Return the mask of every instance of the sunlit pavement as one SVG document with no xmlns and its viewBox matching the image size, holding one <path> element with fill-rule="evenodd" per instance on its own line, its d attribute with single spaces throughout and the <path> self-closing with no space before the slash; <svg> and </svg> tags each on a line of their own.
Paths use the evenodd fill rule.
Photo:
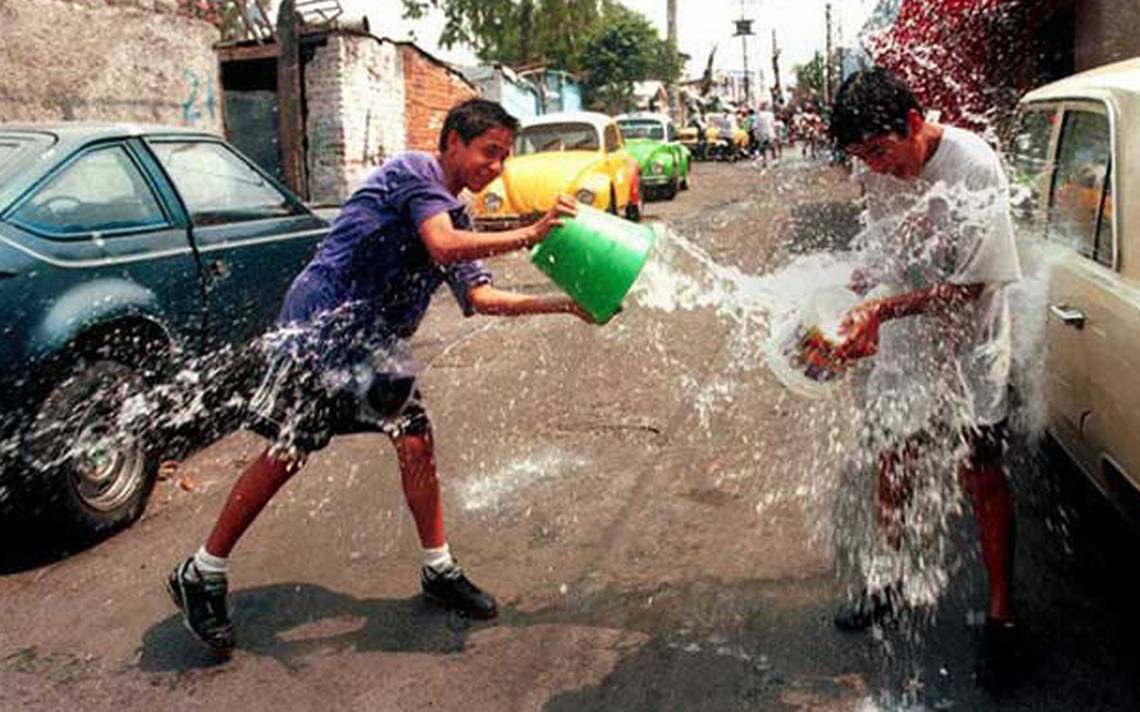
<svg viewBox="0 0 1140 712">
<path fill-rule="evenodd" d="M 667 311 L 632 307 L 600 329 L 568 319 L 464 320 L 444 293 L 416 340 L 426 372 L 421 382 L 435 423 L 451 544 L 475 581 L 497 593 L 503 615 L 494 623 L 474 623 L 430 608 L 418 598 L 418 548 L 388 443 L 371 435 L 345 438 L 317 455 L 262 516 L 234 555 L 232 582 L 239 647 L 232 660 L 218 665 L 185 634 L 161 586 L 170 565 L 200 544 L 237 472 L 262 446 L 256 437 L 241 432 L 200 451 L 158 486 L 144 520 L 98 547 L 0 579 L 0 709 L 380 709 L 553 710 L 888 709 L 913 704 L 930 709 L 1137 709 L 1137 618 L 1132 571 L 1137 538 L 1068 474 L 1015 448 L 1014 475 L 1019 498 L 1018 597 L 1029 641 L 1023 678 L 999 695 L 980 690 L 973 678 L 984 584 L 967 516 L 957 537 L 965 558 L 932 622 L 879 636 L 840 635 L 829 621 L 841 594 L 826 528 L 837 470 L 820 452 L 828 419 L 782 391 L 760 363 L 744 365 L 730 342 L 740 326 L 709 308 Z M 850 238 L 855 190 L 840 171 L 790 154 L 777 164 L 697 164 L 692 188 L 672 201 L 648 203 L 647 217 L 698 244 L 718 262 L 752 275 L 783 263 L 791 252 L 840 247 Z M 545 290 L 544 278 L 517 256 L 493 263 L 500 286 Z"/>
</svg>

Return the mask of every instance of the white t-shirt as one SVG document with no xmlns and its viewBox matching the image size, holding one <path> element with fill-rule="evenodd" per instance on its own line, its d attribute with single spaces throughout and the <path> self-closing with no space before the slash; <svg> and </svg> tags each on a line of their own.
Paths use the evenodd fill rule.
<svg viewBox="0 0 1140 712">
<path fill-rule="evenodd" d="M 1007 179 L 996 153 L 980 137 L 961 129 L 945 126 L 938 148 L 916 180 L 905 181 L 857 167 L 857 176 L 866 188 L 866 228 L 861 235 L 867 274 L 879 284 L 874 293 L 881 296 L 900 294 L 943 283 L 985 285 L 979 299 L 943 313 L 925 313 L 884 322 L 880 331 L 880 346 L 867 382 L 867 396 L 879 410 L 878 419 L 886 430 L 905 437 L 948 417 L 950 408 L 963 422 L 981 425 L 998 423 L 1006 417 L 1011 360 L 1010 315 L 1005 286 L 1021 278 L 1009 209 Z"/>
<path fill-rule="evenodd" d="M 755 133 L 760 139 L 771 140 L 775 138 L 775 116 L 773 112 L 768 110 L 761 110 L 756 113 L 754 128 Z"/>
</svg>

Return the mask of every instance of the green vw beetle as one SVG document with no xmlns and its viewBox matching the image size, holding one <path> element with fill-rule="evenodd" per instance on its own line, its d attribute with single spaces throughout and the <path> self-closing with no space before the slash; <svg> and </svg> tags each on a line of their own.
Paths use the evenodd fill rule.
<svg viewBox="0 0 1140 712">
<path fill-rule="evenodd" d="M 646 196 L 656 193 L 662 194 L 668 199 L 672 199 L 678 191 L 689 188 L 690 151 L 678 141 L 677 131 L 671 119 L 664 115 L 649 113 L 633 113 L 619 115 L 616 120 L 625 140 L 626 150 L 639 162 L 642 189 Z"/>
</svg>

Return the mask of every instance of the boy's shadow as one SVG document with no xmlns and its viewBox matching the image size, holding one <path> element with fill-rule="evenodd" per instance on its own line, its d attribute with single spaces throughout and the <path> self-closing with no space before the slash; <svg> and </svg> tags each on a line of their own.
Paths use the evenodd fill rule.
<svg viewBox="0 0 1140 712">
<path fill-rule="evenodd" d="M 312 584 L 285 583 L 236 591 L 230 598 L 238 650 L 271 657 L 290 669 L 302 667 L 305 656 L 319 650 L 342 649 L 372 651 L 455 653 L 464 650 L 467 637 L 476 622 L 431 605 L 418 596 L 405 599 L 360 599 Z M 225 660 L 191 637 L 177 613 L 157 623 L 144 633 L 139 668 L 149 672 L 184 671 L 223 664 Z"/>
</svg>

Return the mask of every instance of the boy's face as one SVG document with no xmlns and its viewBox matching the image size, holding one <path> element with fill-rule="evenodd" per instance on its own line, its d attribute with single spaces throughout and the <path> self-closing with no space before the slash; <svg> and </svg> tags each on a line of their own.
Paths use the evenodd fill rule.
<svg viewBox="0 0 1140 712">
<path fill-rule="evenodd" d="M 453 165 L 457 166 L 464 185 L 473 192 L 479 192 L 502 173 L 504 161 L 510 153 L 515 134 L 505 128 L 494 127 L 477 136 L 468 143 L 464 143 L 458 132 L 452 131 L 447 142 L 447 156 Z"/>
<path fill-rule="evenodd" d="M 917 138 L 923 123 L 922 117 L 913 109 L 907 119 L 908 133 L 905 137 L 894 132 L 869 138 L 862 142 L 846 147 L 847 152 L 862 160 L 872 172 L 891 175 L 904 180 L 913 179 L 920 174 L 924 166 L 924 152 L 923 147 Z"/>
</svg>

